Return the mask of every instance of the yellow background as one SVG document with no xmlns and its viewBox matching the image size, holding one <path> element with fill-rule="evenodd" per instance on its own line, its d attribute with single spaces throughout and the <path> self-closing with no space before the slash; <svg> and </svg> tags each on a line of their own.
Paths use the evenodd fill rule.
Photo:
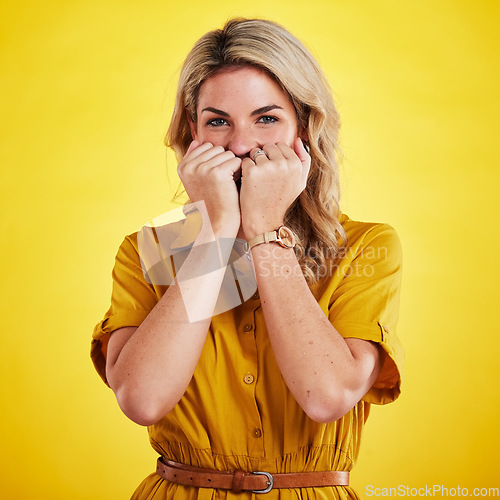
<svg viewBox="0 0 500 500">
<path fill-rule="evenodd" d="M 189 2 L 112 0 L 9 0 L 0 7 L 1 224 L 1 392 L 0 497 L 8 499 L 124 499 L 154 467 L 155 455 L 147 443 L 146 430 L 128 421 L 90 365 L 89 345 L 92 328 L 108 307 L 114 256 L 123 236 L 138 229 L 144 222 L 170 209 L 171 188 L 166 173 L 176 169 L 172 154 L 166 164 L 162 138 L 171 112 L 179 65 L 196 39 L 234 15 L 267 17 L 285 25 L 309 46 L 330 79 L 342 117 L 344 209 L 352 218 L 390 222 L 398 231 L 404 248 L 405 268 L 399 332 L 408 353 L 402 397 L 394 405 L 373 408 L 358 464 L 351 479 L 363 497 L 367 484 L 376 487 L 442 485 L 446 487 L 499 487 L 498 465 L 500 405 L 498 383 L 499 333 L 498 138 L 499 132 L 498 1 L 360 1 L 234 0 Z"/>
</svg>

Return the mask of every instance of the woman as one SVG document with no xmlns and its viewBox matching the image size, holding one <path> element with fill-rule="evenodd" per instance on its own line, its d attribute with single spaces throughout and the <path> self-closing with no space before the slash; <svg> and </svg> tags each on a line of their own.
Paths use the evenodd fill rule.
<svg viewBox="0 0 500 500">
<path fill-rule="evenodd" d="M 201 38 L 188 55 L 181 73 L 175 109 L 165 142 L 179 157 L 178 173 L 192 204 L 200 209 L 201 225 L 188 242 L 185 236 L 190 218 L 167 227 L 186 250 L 170 286 L 151 277 L 145 268 L 137 233 L 125 237 L 116 258 L 111 308 L 94 330 L 92 355 L 96 368 L 115 394 L 122 411 L 135 422 L 149 426 L 151 445 L 161 455 L 156 470 L 138 488 L 132 498 L 251 498 L 264 492 L 271 498 L 359 498 L 348 484 L 348 475 L 357 457 L 361 431 L 372 403 L 386 404 L 399 396 L 402 351 L 394 331 L 398 312 L 401 263 L 399 240 L 390 225 L 354 222 L 340 212 L 336 156 L 339 121 L 330 90 L 318 65 L 302 44 L 283 28 L 269 21 L 236 19 Z M 254 266 L 258 291 L 247 301 L 238 287 L 240 305 L 217 309 L 234 251 L 242 257 L 241 241 L 247 241 L 245 249 Z"/>
</svg>

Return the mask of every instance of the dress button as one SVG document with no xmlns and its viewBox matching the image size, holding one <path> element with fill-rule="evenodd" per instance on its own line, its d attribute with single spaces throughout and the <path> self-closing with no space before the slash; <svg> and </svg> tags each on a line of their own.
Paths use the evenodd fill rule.
<svg viewBox="0 0 500 500">
<path fill-rule="evenodd" d="M 257 291 L 251 298 L 251 299 L 256 300 L 260 299 L 259 298 L 259 292 Z"/>
<path fill-rule="evenodd" d="M 253 436 L 256 438 L 260 438 L 262 436 L 262 432 L 260 428 L 255 428 L 253 431 Z"/>
<path fill-rule="evenodd" d="M 246 332 L 250 332 L 253 328 L 253 325 L 251 324 L 246 324 L 243 329 L 245 333 Z"/>
<path fill-rule="evenodd" d="M 245 375 L 243 379 L 246 384 L 252 384 L 254 381 L 254 376 L 251 374 L 249 373 Z"/>
</svg>

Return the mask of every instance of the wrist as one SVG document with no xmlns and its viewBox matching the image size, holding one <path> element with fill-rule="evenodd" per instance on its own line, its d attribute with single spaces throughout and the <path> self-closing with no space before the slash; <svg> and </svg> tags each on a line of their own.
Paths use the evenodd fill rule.
<svg viewBox="0 0 500 500">
<path fill-rule="evenodd" d="M 283 225 L 283 221 L 279 219 L 270 221 L 259 220 L 261 221 L 255 221 L 245 224 L 243 224 L 243 228 L 245 236 L 248 241 L 259 235 L 276 230 Z"/>
<path fill-rule="evenodd" d="M 250 251 L 255 247 L 261 245 L 271 243 L 276 243 L 283 248 L 292 249 L 295 247 L 296 242 L 294 233 L 291 229 L 283 225 L 272 231 L 267 231 L 247 240 L 245 247 L 246 251 Z"/>
<path fill-rule="evenodd" d="M 239 214 L 237 216 L 233 217 L 218 218 L 210 221 L 210 225 L 215 236 L 218 237 L 236 237 L 240 227 L 240 219 Z"/>
<path fill-rule="evenodd" d="M 239 227 L 232 225 L 213 225 L 212 227 L 214 236 L 218 239 L 227 238 L 236 239 L 238 233 Z"/>
<path fill-rule="evenodd" d="M 230 240 L 234 241 L 236 239 L 238 231 L 238 226 L 226 223 L 204 222 L 201 226 L 195 240 L 195 245 L 202 244 L 219 240 Z"/>
</svg>

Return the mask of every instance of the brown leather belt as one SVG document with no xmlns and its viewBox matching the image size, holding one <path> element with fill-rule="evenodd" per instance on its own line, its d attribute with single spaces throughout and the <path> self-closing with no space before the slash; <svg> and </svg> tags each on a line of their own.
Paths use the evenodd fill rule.
<svg viewBox="0 0 500 500">
<path fill-rule="evenodd" d="M 332 471 L 272 474 L 267 472 L 258 471 L 252 472 L 246 472 L 242 470 L 228 471 L 221 471 L 191 466 L 177 463 L 159 456 L 157 463 L 157 475 L 171 482 L 189 486 L 232 490 L 233 492 L 248 491 L 255 493 L 267 493 L 275 488 L 299 488 L 341 486 L 349 486 L 349 471 Z"/>
</svg>

